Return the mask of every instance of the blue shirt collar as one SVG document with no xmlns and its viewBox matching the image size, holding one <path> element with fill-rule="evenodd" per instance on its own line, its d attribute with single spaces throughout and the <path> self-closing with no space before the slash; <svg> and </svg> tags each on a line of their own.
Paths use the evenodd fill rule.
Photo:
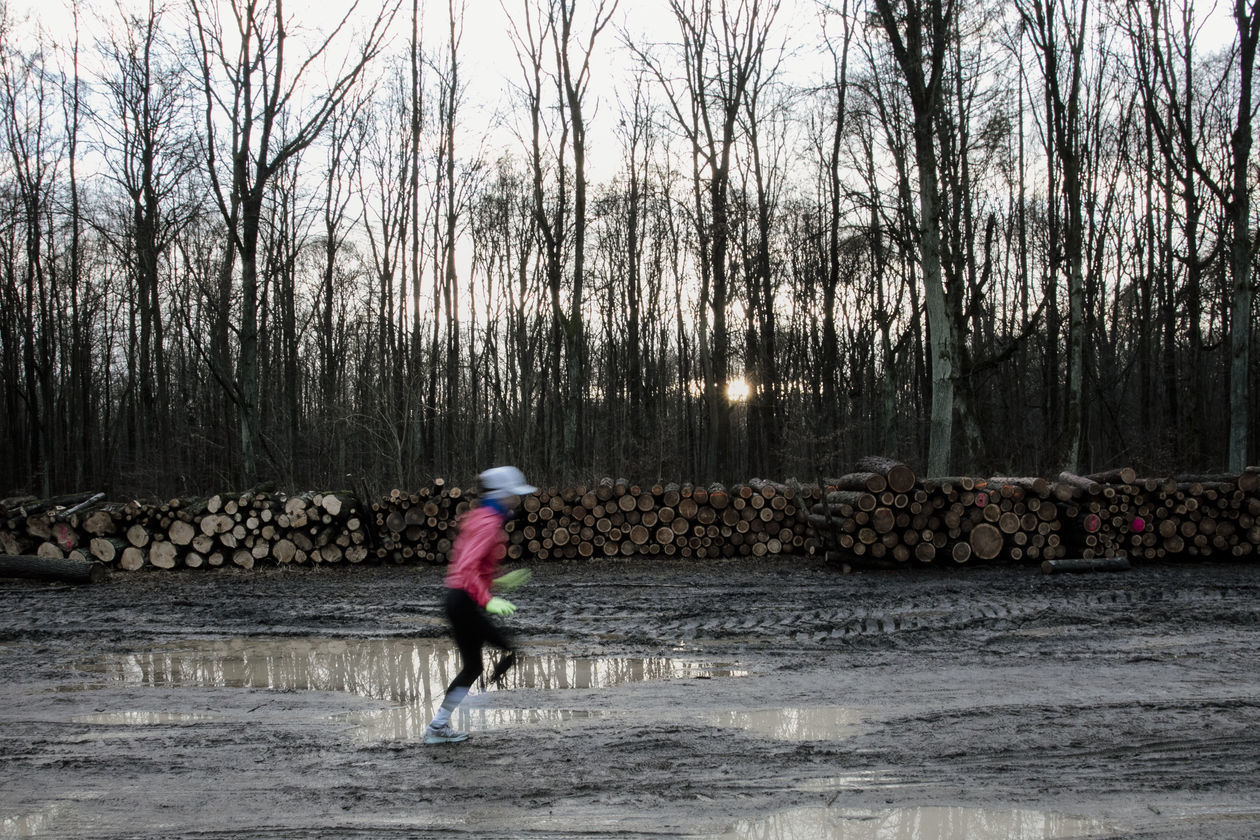
<svg viewBox="0 0 1260 840">
<path fill-rule="evenodd" d="M 500 499 L 492 497 L 486 497 L 483 503 L 488 507 L 494 510 L 505 520 L 511 518 L 511 513 Z"/>
</svg>

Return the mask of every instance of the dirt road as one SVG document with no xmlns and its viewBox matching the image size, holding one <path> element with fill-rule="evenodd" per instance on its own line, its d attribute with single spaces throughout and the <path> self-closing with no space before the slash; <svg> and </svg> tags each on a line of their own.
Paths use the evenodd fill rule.
<svg viewBox="0 0 1260 840">
<path fill-rule="evenodd" d="M 1030 569 L 976 568 L 841 575 L 812 561 L 674 565 L 640 562 L 539 566 L 510 623 L 527 655 L 507 687 L 475 692 L 455 722 L 474 732 L 466 744 L 425 747 L 419 733 L 455 666 L 439 610 L 440 569 L 407 567 L 117 575 L 104 585 L 80 588 L 0 580 L 0 838 L 416 837 L 977 838 L 1071 837 L 1242 838 L 1260 837 L 1260 568 L 1253 565 L 1163 566 L 1110 575 L 1043 576 Z"/>
</svg>

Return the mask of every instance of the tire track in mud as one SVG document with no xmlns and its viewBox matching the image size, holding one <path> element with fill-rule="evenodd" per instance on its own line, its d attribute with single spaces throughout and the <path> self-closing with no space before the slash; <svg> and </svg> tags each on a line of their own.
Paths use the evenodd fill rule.
<svg viewBox="0 0 1260 840">
<path fill-rule="evenodd" d="M 887 755 L 894 765 L 913 767 L 913 781 L 952 778 L 962 787 L 993 789 L 1054 789 L 1069 777 L 1075 786 L 1099 793 L 1165 792 L 1182 794 L 1193 790 L 1246 791 L 1260 766 L 1251 735 L 1260 705 L 1250 698 L 1192 698 L 1174 702 L 1085 702 L 1071 706 L 1034 704 L 982 705 L 899 719 L 903 740 L 914 745 L 913 750 L 897 746 Z M 865 746 L 860 736 L 854 746 Z"/>
<path fill-rule="evenodd" d="M 1131 625 L 1153 620 L 1208 618 L 1244 626 L 1260 624 L 1260 599 L 1257 587 L 1208 587 L 1154 590 L 1105 589 L 1100 591 L 1067 590 L 1010 593 L 1006 598 L 987 591 L 982 598 L 965 591 L 942 596 L 911 598 L 903 603 L 856 606 L 862 595 L 845 599 L 845 604 L 788 608 L 784 605 L 818 600 L 816 587 L 803 587 L 801 592 L 733 593 L 730 589 L 679 587 L 686 595 L 662 589 L 655 598 L 638 598 L 593 588 L 584 592 L 581 605 L 555 611 L 546 604 L 531 605 L 524 632 L 566 629 L 571 634 L 617 635 L 650 643 L 692 642 L 706 639 L 772 643 L 787 641 L 802 645 L 894 640 L 975 630 L 1005 632 L 1042 628 L 1065 630 L 1074 625 Z"/>
</svg>

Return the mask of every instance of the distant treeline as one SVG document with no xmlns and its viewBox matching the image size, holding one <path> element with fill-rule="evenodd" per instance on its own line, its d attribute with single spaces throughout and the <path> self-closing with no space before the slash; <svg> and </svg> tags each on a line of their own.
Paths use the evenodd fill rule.
<svg viewBox="0 0 1260 840">
<path fill-rule="evenodd" d="M 469 43 L 494 15 L 455 4 L 454 19 L 425 27 L 399 1 L 322 35 L 279 20 L 275 4 L 196 0 L 88 21 L 56 38 L 9 14 L 0 0 L 0 487 L 44 496 L 88 486 L 149 496 L 193 493 L 269 479 L 287 486 L 407 486 L 509 460 L 551 484 L 610 474 L 637 481 L 680 475 L 702 483 L 756 474 L 816 481 L 869 452 L 889 453 L 933 475 L 1088 472 L 1123 463 L 1147 472 L 1240 470 L 1260 449 L 1260 369 L 1256 357 L 1253 81 L 1260 14 L 1242 0 L 1209 30 L 1187 24 L 1194 9 L 1161 0 L 1140 3 L 892 1 L 818 3 L 660 1 L 665 38 L 625 30 L 615 1 L 537 0 L 504 4 L 517 55 L 505 57 L 502 102 L 470 102 L 467 79 L 498 71 L 472 59 Z"/>
</svg>

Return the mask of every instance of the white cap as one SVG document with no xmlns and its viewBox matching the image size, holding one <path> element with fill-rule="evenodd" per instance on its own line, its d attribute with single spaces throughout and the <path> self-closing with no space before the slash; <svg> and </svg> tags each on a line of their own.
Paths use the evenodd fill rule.
<svg viewBox="0 0 1260 840">
<path fill-rule="evenodd" d="M 479 475 L 479 479 L 486 492 L 487 496 L 491 498 L 503 498 L 510 495 L 528 495 L 539 489 L 526 483 L 524 475 L 518 468 L 511 466 L 501 466 L 485 470 Z"/>
</svg>

